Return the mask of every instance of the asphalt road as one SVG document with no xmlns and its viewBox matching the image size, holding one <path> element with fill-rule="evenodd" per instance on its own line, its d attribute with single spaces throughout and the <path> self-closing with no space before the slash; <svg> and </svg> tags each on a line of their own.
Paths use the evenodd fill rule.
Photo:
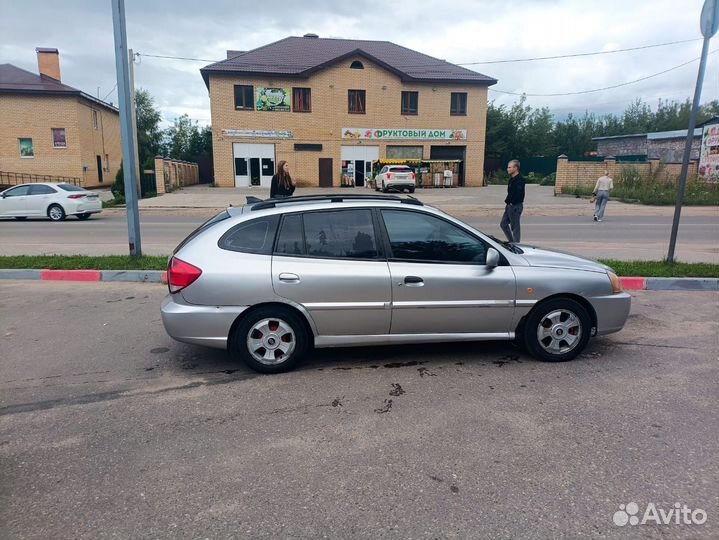
<svg viewBox="0 0 719 540">
<path fill-rule="evenodd" d="M 659 260 L 666 256 L 672 221 L 672 216 L 614 216 L 599 224 L 584 216 L 527 216 L 522 218 L 522 241 L 543 247 L 568 251 L 593 258 L 603 258 Z M 60 223 L 54 223 L 47 220 L 29 220 L 21 222 L 10 220 L 0 220 L 0 255 L 35 255 L 47 253 L 101 255 L 106 254 L 123 254 L 128 252 L 126 217 L 122 211 L 112 210 L 104 213 L 86 222 L 70 219 Z M 192 230 L 216 212 L 208 209 L 199 210 L 143 211 L 141 218 L 141 228 L 143 253 L 155 255 L 167 255 Z M 719 214 L 715 216 L 686 216 L 682 218 L 677 245 L 677 258 L 682 261 L 719 263 Z M 487 233 L 503 238 L 498 222 L 498 217 L 468 217 L 467 222 Z"/>
<path fill-rule="evenodd" d="M 620 333 L 595 339 L 576 361 L 560 364 L 539 363 L 508 344 L 490 343 L 324 350 L 315 352 L 297 372 L 262 377 L 235 363 L 226 353 L 172 342 L 163 332 L 158 311 L 165 288 L 147 284 L 19 282 L 0 282 L 0 538 L 254 538 L 618 538 L 719 538 L 719 462 L 716 443 L 719 336 L 719 293 L 636 292 L 627 327 Z M 613 514 L 632 501 L 643 511 L 651 503 L 668 512 L 676 502 L 708 513 L 704 525 L 614 525 Z"/>
</svg>

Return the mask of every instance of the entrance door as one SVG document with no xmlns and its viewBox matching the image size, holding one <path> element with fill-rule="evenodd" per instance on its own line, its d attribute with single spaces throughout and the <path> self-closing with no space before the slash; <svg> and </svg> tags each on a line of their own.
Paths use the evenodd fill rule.
<svg viewBox="0 0 719 540">
<path fill-rule="evenodd" d="M 97 161 L 98 179 L 100 183 L 103 183 L 103 175 L 102 160 L 101 156 L 97 155 L 96 158 Z"/>
<path fill-rule="evenodd" d="M 365 184 L 365 161 L 361 160 L 356 160 L 354 170 L 355 168 L 355 187 L 363 187 Z"/>
<path fill-rule="evenodd" d="M 319 187 L 333 187 L 333 162 L 332 158 L 319 158 Z"/>
<path fill-rule="evenodd" d="M 261 179 L 260 158 L 250 158 L 250 184 L 253 186 L 257 186 L 261 185 Z"/>
</svg>

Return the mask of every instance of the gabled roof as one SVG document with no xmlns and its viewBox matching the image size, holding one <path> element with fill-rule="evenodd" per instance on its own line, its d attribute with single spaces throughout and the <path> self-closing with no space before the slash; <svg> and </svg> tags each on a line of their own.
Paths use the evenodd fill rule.
<svg viewBox="0 0 719 540">
<path fill-rule="evenodd" d="M 320 38 L 314 37 L 289 37 L 204 67 L 200 71 L 209 89 L 209 75 L 280 76 L 290 78 L 307 78 L 314 73 L 345 58 L 357 55 L 367 58 L 399 76 L 404 82 L 422 82 L 476 84 L 486 86 L 495 84 L 497 80 L 482 74 L 386 41 L 376 41 Z"/>
<path fill-rule="evenodd" d="M 0 64 L 0 94 L 25 94 L 78 96 L 111 110 L 111 111 L 118 112 L 117 108 L 101 100 L 70 86 L 64 84 L 50 77 L 36 74 L 20 68 L 11 64 Z"/>
</svg>

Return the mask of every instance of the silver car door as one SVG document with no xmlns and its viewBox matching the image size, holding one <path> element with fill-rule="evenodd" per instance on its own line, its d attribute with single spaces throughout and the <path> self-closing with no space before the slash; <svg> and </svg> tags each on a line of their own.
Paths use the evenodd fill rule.
<svg viewBox="0 0 719 540">
<path fill-rule="evenodd" d="M 380 335 L 389 333 L 391 292 L 388 263 L 380 255 L 380 250 L 374 227 L 372 211 L 366 208 L 356 208 L 285 215 L 279 232 L 272 263 L 272 282 L 276 294 L 302 306 L 312 318 L 319 335 Z"/>
<path fill-rule="evenodd" d="M 462 333 L 497 334 L 498 339 L 510 332 L 515 308 L 516 282 L 512 267 L 507 265 L 490 268 L 485 265 L 487 245 L 480 239 L 454 224 L 427 213 L 408 210 L 383 210 L 381 213 L 392 251 L 389 261 L 393 294 L 391 334 Z"/>
</svg>

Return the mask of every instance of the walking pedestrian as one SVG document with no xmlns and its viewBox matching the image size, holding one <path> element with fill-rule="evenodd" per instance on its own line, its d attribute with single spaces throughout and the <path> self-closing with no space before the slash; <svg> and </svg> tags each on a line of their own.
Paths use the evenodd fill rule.
<svg viewBox="0 0 719 540">
<path fill-rule="evenodd" d="M 288 197 L 292 195 L 296 188 L 296 184 L 289 174 L 289 165 L 285 160 L 279 162 L 277 173 L 272 178 L 271 183 L 270 196 L 271 198 Z"/>
<path fill-rule="evenodd" d="M 596 198 L 595 205 L 595 211 L 593 217 L 594 221 L 601 222 L 603 218 L 606 206 L 609 199 L 610 192 L 613 188 L 613 180 L 608 176 L 608 172 L 606 170 L 603 176 L 599 177 L 594 187 L 593 194 Z"/>
<path fill-rule="evenodd" d="M 500 223 L 500 226 L 509 242 L 519 243 L 521 239 L 521 227 L 520 220 L 523 210 L 523 206 L 525 195 L 525 180 L 520 173 L 520 162 L 515 159 L 508 162 L 507 171 L 510 176 L 507 193 L 505 200 L 505 208 L 503 216 Z"/>
</svg>

